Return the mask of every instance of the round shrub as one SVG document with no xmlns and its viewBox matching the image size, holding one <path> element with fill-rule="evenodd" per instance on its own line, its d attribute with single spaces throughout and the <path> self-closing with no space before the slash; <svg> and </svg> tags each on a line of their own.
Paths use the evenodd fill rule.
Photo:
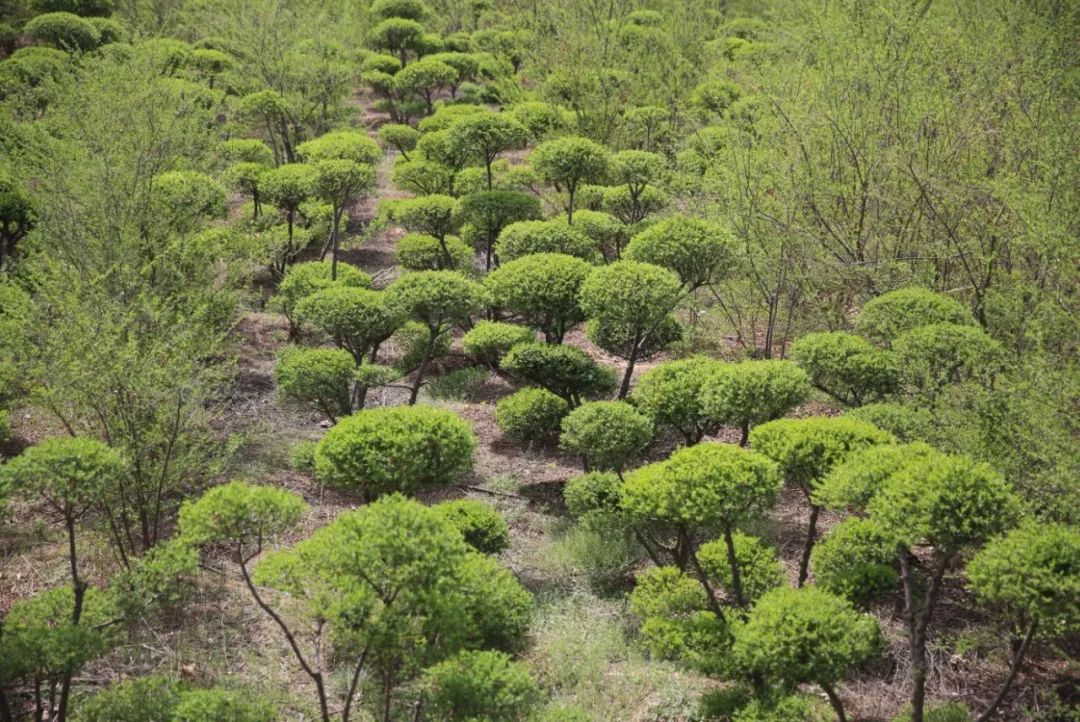
<svg viewBox="0 0 1080 722">
<path fill-rule="evenodd" d="M 300 144 L 296 151 L 305 163 L 314 163 L 324 160 L 349 160 L 365 166 L 374 166 L 382 159 L 383 153 L 378 143 L 360 130 L 339 130 L 329 132 Z"/>
<path fill-rule="evenodd" d="M 543 387 L 562 398 L 575 408 L 585 398 L 599 396 L 610 392 L 615 386 L 616 380 L 614 371 L 607 367 L 599 365 L 589 354 L 575 347 L 538 343 L 515 345 L 503 359 L 501 367 L 511 374 L 527 382 Z"/>
<path fill-rule="evenodd" d="M 502 515 L 490 505 L 480 501 L 469 499 L 459 499 L 438 504 L 434 508 L 453 526 L 461 532 L 466 542 L 479 552 L 486 554 L 498 554 L 508 548 L 510 541 L 508 525 Z"/>
<path fill-rule="evenodd" d="M 503 434 L 509 438 L 522 442 L 529 442 L 547 437 L 558 430 L 560 422 L 569 410 L 568 402 L 545 388 L 525 388 L 499 400 L 496 405 L 496 421 Z"/>
<path fill-rule="evenodd" d="M 928 441 L 935 437 L 934 420 L 927 410 L 896 403 L 875 403 L 858 407 L 845 412 L 845 416 L 868 422 L 892 434 L 903 442 Z"/>
<path fill-rule="evenodd" d="M 884 397 L 896 389 L 899 371 L 891 354 L 860 337 L 840 331 L 809 334 L 798 339 L 791 348 L 791 357 L 810 374 L 811 384 L 845 404 L 857 406 L 867 401 Z"/>
<path fill-rule="evenodd" d="M 295 327 L 300 322 L 295 309 L 301 300 L 325 288 L 334 285 L 362 288 L 371 288 L 371 277 L 352 264 L 338 262 L 337 279 L 332 281 L 332 264 L 328 261 L 312 261 L 291 265 L 286 272 L 271 303 L 282 311 Z"/>
<path fill-rule="evenodd" d="M 1004 354 L 1002 345 L 977 326 L 943 323 L 921 326 L 904 333 L 893 341 L 893 347 L 904 378 L 917 389 L 931 395 L 947 384 L 969 381 L 989 384 L 1001 367 Z"/>
<path fill-rule="evenodd" d="M 431 407 L 414 406 L 366 409 L 346 418 L 331 428 L 319 445 L 315 458 L 316 475 L 322 481 L 333 486 L 357 491 L 369 499 L 391 492 L 410 492 L 453 483 L 470 469 L 476 441 L 471 427 L 453 412 Z"/>
<path fill-rule="evenodd" d="M 575 213 L 574 222 L 574 227 L 589 237 L 599 249 L 605 260 L 610 261 L 618 260 L 621 256 L 629 235 L 629 228 L 618 219 L 609 214 L 597 211 L 587 210 L 580 210 Z"/>
<path fill-rule="evenodd" d="M 707 434 L 715 433 L 722 421 L 711 416 L 705 409 L 704 394 L 715 369 L 722 363 L 702 356 L 695 357 L 662 363 L 647 371 L 638 380 L 631 395 L 631 401 L 645 414 L 651 417 L 658 426 L 672 429 L 682 434 L 688 446 L 697 443 Z"/>
<path fill-rule="evenodd" d="M 539 253 L 558 253 L 577 257 L 593 263 L 599 255 L 592 240 L 581 231 L 559 220 L 547 221 L 520 221 L 507 225 L 500 233 L 494 248 L 501 262 L 507 262 L 529 255 Z"/>
<path fill-rule="evenodd" d="M 617 512 L 620 506 L 622 481 L 617 474 L 610 472 L 590 472 L 566 481 L 563 493 L 565 503 L 570 514 L 579 519 L 594 512 Z"/>
<path fill-rule="evenodd" d="M 446 250 L 438 239 L 426 234 L 408 233 L 399 240 L 395 256 L 397 261 L 403 268 L 414 271 L 435 270 L 452 270 L 468 267 L 473 255 L 472 248 L 458 237 L 448 236 L 445 240 Z"/>
<path fill-rule="evenodd" d="M 864 609 L 878 596 L 895 588 L 898 580 L 896 569 L 897 547 L 896 540 L 872 520 L 860 518 L 848 518 L 833 528 L 814 548 L 811 558 L 815 584 L 832 593 L 845 598 Z"/>
<path fill-rule="evenodd" d="M 570 328 L 585 319 L 577 300 L 581 285 L 592 269 L 590 264 L 573 256 L 556 253 L 535 253 L 506 262 L 486 277 L 484 283 L 490 295 L 492 305 L 516 315 L 526 324 L 542 331 L 549 343 L 561 343 L 565 334 Z"/>
<path fill-rule="evenodd" d="M 289 347 L 280 354 L 275 370 L 275 374 L 279 397 L 284 401 L 311 406 L 323 413 L 333 422 L 351 412 L 351 391 L 357 363 L 347 351 L 338 349 L 305 348 Z"/>
<path fill-rule="evenodd" d="M 505 722 L 523 722 L 531 717 L 540 698 L 539 689 L 524 665 L 514 661 L 504 653 L 493 651 L 465 651 L 428 669 L 424 677 L 428 687 L 427 700 L 432 719 L 442 722 L 479 722 L 485 720 Z"/>
<path fill-rule="evenodd" d="M 924 288 L 912 287 L 888 292 L 869 301 L 864 305 L 856 321 L 856 329 L 862 334 L 875 340 L 888 343 L 906 332 L 925 325 L 943 323 L 963 325 L 974 325 L 974 318 L 969 310 L 953 298 Z"/>
<path fill-rule="evenodd" d="M 840 463 L 832 468 L 814 491 L 813 500 L 817 505 L 837 510 L 864 510 L 877 491 L 883 487 L 890 477 L 910 463 L 926 459 L 941 454 L 925 443 L 917 442 L 908 444 L 891 444 L 877 445 L 855 450 Z"/>
<path fill-rule="evenodd" d="M 376 0 L 371 5 L 370 11 L 374 17 L 381 19 L 394 17 L 422 21 L 430 12 L 426 4 L 421 0 Z"/>
<path fill-rule="evenodd" d="M 402 124 L 386 124 L 379 128 L 379 139 L 385 145 L 395 148 L 405 156 L 411 151 L 415 149 L 417 141 L 420 136 L 420 132 L 411 126 Z M 391 65 L 393 72 L 400 68 L 400 63 L 395 59 L 387 58 L 394 61 Z"/>
<path fill-rule="evenodd" d="M 464 352 L 476 361 L 496 368 L 502 358 L 510 349 L 519 344 L 535 342 L 536 338 L 532 330 L 516 324 L 488 321 L 480 321 L 463 335 L 462 344 Z"/>
<path fill-rule="evenodd" d="M 276 710 L 268 703 L 254 699 L 250 693 L 213 689 L 193 690 L 184 694 L 172 712 L 171 722 L 220 722 L 224 720 L 231 722 L 273 722 L 277 717 Z"/>
<path fill-rule="evenodd" d="M 133 678 L 111 685 L 91 697 L 79 706 L 77 719 L 81 722 L 171 722 L 172 711 L 182 698 L 185 691 L 184 685 L 173 679 L 157 675 Z"/>
<path fill-rule="evenodd" d="M 31 19 L 23 28 L 23 33 L 37 41 L 68 52 L 86 52 L 98 46 L 101 40 L 100 34 L 91 22 L 86 19 L 68 12 L 53 12 L 39 15 Z"/>
<path fill-rule="evenodd" d="M 563 447 L 586 458 L 586 466 L 604 470 L 620 470 L 647 446 L 652 439 L 653 425 L 650 419 L 637 412 L 630 404 L 622 401 L 598 401 L 583 404 L 569 413 L 561 422 L 562 433 L 559 441 Z"/>
<path fill-rule="evenodd" d="M 768 591 L 781 585 L 784 580 L 784 568 L 774 548 L 765 544 L 758 538 L 737 531 L 732 533 L 732 544 L 739 573 L 743 599 L 750 605 Z M 698 561 L 706 575 L 729 595 L 733 595 L 734 583 L 728 548 L 723 539 L 708 542 L 700 546 L 696 553 Z"/>
<path fill-rule="evenodd" d="M 700 219 L 676 215 L 661 220 L 633 237 L 628 245 L 625 256 L 629 259 L 653 264 L 675 271 L 684 287 L 692 289 L 711 283 L 731 273 L 735 255 L 735 244 L 731 233 L 723 225 Z"/>
<path fill-rule="evenodd" d="M 779 418 L 804 401 L 810 392 L 809 380 L 806 373 L 792 362 L 779 360 L 749 360 L 731 364 L 716 364 L 704 390 L 702 405 L 705 414 L 716 422 L 730 424 L 741 427 L 745 444 L 751 426 Z"/>
<path fill-rule="evenodd" d="M 302 299 L 297 303 L 296 312 L 299 317 L 330 337 L 336 344 L 351 353 L 358 366 L 366 360 L 371 351 L 392 335 L 401 324 L 401 315 L 396 307 L 390 303 L 386 293 L 355 286 L 331 285 Z"/>
</svg>

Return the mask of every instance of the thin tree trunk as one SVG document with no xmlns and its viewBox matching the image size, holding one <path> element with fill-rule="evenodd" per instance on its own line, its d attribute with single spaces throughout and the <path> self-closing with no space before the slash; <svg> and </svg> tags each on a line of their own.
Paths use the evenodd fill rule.
<svg viewBox="0 0 1080 722">
<path fill-rule="evenodd" d="M 429 339 L 424 351 L 410 395 L 409 405 L 415 405 L 431 355 L 433 351 L 437 335 L 435 331 L 429 329 Z"/>
<path fill-rule="evenodd" d="M 74 517 L 69 510 L 65 515 L 65 521 L 68 535 L 70 568 L 73 585 L 73 595 L 74 599 L 72 615 L 73 626 L 78 626 L 81 618 L 86 588 L 85 584 L 79 576 L 78 567 L 74 521 Z M 74 670 L 69 670 L 64 673 L 61 684 L 60 696 L 55 715 L 56 722 L 65 722 L 70 696 L 70 691 Z"/>
<path fill-rule="evenodd" d="M 639 351 L 639 347 L 641 343 L 637 335 L 635 335 L 633 346 L 629 355 L 627 365 L 620 388 L 618 399 L 625 399 L 629 392 L 633 373 Z"/>
<path fill-rule="evenodd" d="M 847 720 L 841 700 L 831 685 L 823 683 L 820 684 L 837 716 L 838 722 L 847 722 Z"/>
<path fill-rule="evenodd" d="M 733 594 L 738 607 L 746 607 L 746 601 L 743 593 L 741 577 L 741 573 L 736 555 L 733 537 L 730 528 L 724 529 L 724 537 L 727 550 L 727 555 L 732 575 Z"/>
<path fill-rule="evenodd" d="M 341 213 L 341 209 L 335 208 L 333 212 L 332 247 L 331 280 L 336 282 L 337 276 L 338 253 L 339 245 L 339 229 Z"/>
<path fill-rule="evenodd" d="M 0 722 L 14 722 L 14 719 L 8 699 L 6 691 L 0 688 Z"/>
<path fill-rule="evenodd" d="M 689 559 L 694 569 L 696 575 L 703 588 L 706 593 L 710 608 L 716 614 L 719 619 L 723 621 L 725 617 L 714 590 L 698 561 L 695 551 L 690 549 Z"/>
<path fill-rule="evenodd" d="M 1020 644 L 1015 651 L 1012 660 L 1009 673 L 1000 691 L 985 711 L 977 718 L 976 722 L 987 722 L 1004 700 L 1018 674 L 1022 660 L 1034 636 L 1038 621 L 1032 621 L 1029 625 L 1025 634 Z"/>
<path fill-rule="evenodd" d="M 804 544 L 803 552 L 800 563 L 798 585 L 800 588 L 804 585 L 808 578 L 809 566 L 811 555 L 815 541 L 817 521 L 819 516 L 820 508 L 815 505 L 811 504 L 811 508 L 806 538 Z"/>
</svg>

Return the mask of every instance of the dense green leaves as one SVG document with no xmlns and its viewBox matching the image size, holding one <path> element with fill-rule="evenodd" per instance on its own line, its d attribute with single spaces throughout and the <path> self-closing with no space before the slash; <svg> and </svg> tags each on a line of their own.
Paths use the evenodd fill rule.
<svg viewBox="0 0 1080 722">
<path fill-rule="evenodd" d="M 500 430 L 506 436 L 517 441 L 528 443 L 542 440 L 558 431 L 562 420 L 569 411 L 569 404 L 565 399 L 544 388 L 524 388 L 501 399 L 496 403 L 495 418 Z"/>
<path fill-rule="evenodd" d="M 543 332 L 548 342 L 561 343 L 567 331 L 574 325 L 585 319 L 578 301 L 580 286 L 591 271 L 591 266 L 580 258 L 556 253 L 537 253 L 524 256 L 503 264 L 483 280 L 493 306 L 518 316 L 525 324 Z"/>
<path fill-rule="evenodd" d="M 653 434 L 653 425 L 650 419 L 640 414 L 628 403 L 621 401 L 597 401 L 583 404 L 572 411 L 562 419 L 560 443 L 563 447 L 585 458 L 586 470 L 594 467 L 601 470 L 621 470 L 649 444 Z"/>
</svg>

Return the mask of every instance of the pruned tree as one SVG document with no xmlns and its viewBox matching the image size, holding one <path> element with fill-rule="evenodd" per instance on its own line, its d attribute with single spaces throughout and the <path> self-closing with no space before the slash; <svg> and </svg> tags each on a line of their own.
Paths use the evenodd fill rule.
<svg viewBox="0 0 1080 722">
<path fill-rule="evenodd" d="M 527 325 L 541 331 L 548 343 L 561 343 L 567 331 L 585 318 L 579 304 L 579 294 L 582 283 L 592 270 L 592 266 L 579 258 L 557 253 L 539 253 L 524 256 L 504 264 L 487 276 L 484 281 L 492 306 L 515 315 Z"/>
<path fill-rule="evenodd" d="M 547 182 L 555 184 L 557 188 L 565 188 L 567 195 L 567 221 L 572 224 L 576 191 L 581 183 L 594 182 L 603 178 L 608 171 L 610 156 L 608 150 L 598 143 L 583 137 L 569 136 L 541 142 L 529 157 L 533 166 Z"/>
</svg>

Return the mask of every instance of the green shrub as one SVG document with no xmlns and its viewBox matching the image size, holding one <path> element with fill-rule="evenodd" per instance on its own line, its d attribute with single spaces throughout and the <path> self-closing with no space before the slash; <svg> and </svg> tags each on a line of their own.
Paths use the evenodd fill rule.
<svg viewBox="0 0 1080 722">
<path fill-rule="evenodd" d="M 650 419 L 638 413 L 630 404 L 620 401 L 599 401 L 581 404 L 562 419 L 560 446 L 585 458 L 586 471 L 594 467 L 600 470 L 621 470 L 650 443 L 653 433 L 653 425 Z"/>
<path fill-rule="evenodd" d="M 815 545 L 811 559 L 815 584 L 832 593 L 845 598 L 860 608 L 866 608 L 879 596 L 896 588 L 898 577 L 896 570 L 897 548 L 896 541 L 871 519 L 849 518 L 832 528 L 824 538 Z"/>
<path fill-rule="evenodd" d="M 540 253 L 554 253 L 572 256 L 591 262 L 598 260 L 599 254 L 592 240 L 581 231 L 560 220 L 527 220 L 511 223 L 502 229 L 495 244 L 495 251 L 500 261 L 504 263 L 530 255 Z"/>
<path fill-rule="evenodd" d="M 381 142 L 385 145 L 397 149 L 407 160 L 409 152 L 413 151 L 420 136 L 420 131 L 410 126 L 402 124 L 386 124 L 380 127 L 378 135 Z M 400 62 L 393 58 L 393 62 L 387 66 L 391 69 L 380 68 L 385 72 L 393 73 L 400 69 Z M 368 60 L 363 65 L 368 66 Z"/>
<path fill-rule="evenodd" d="M 529 329 L 516 324 L 488 321 L 478 321 L 462 338 L 463 351 L 478 363 L 482 363 L 494 368 L 498 367 L 501 360 L 513 347 L 521 343 L 527 343 L 537 341 L 534 332 Z"/>
<path fill-rule="evenodd" d="M 296 308 L 297 316 L 331 338 L 334 343 L 351 354 L 357 367 L 367 361 L 369 357 L 402 324 L 402 314 L 384 291 L 376 291 L 356 286 L 332 285 L 317 291 L 299 301 Z"/>
<path fill-rule="evenodd" d="M 569 410 L 568 402 L 545 388 L 525 388 L 499 400 L 496 404 L 496 421 L 504 435 L 519 442 L 530 442 L 543 439 L 555 433 L 559 428 L 560 423 Z"/>
<path fill-rule="evenodd" d="M 593 513 L 617 513 L 621 505 L 621 488 L 623 483 L 617 474 L 610 472 L 591 472 L 569 479 L 566 483 L 563 493 L 565 504 L 572 517 L 581 518 Z"/>
<path fill-rule="evenodd" d="M 309 440 L 302 440 L 293 444 L 289 452 L 289 465 L 293 470 L 309 473 L 314 473 L 315 469 L 315 452 L 317 448 L 318 442 Z"/>
<path fill-rule="evenodd" d="M 523 722 L 531 718 L 540 699 L 540 691 L 524 665 L 514 661 L 504 653 L 492 651 L 467 651 L 433 666 L 425 674 L 428 707 L 433 719 L 442 722 Z"/>
<path fill-rule="evenodd" d="M 735 254 L 735 241 L 729 230 L 720 224 L 687 216 L 673 215 L 658 222 L 633 237 L 627 247 L 625 257 L 630 260 L 649 263 L 669 269 L 677 274 L 684 288 L 693 289 L 712 283 L 730 274 L 733 269 Z"/>
<path fill-rule="evenodd" d="M 430 14 L 430 10 L 422 0 L 376 0 L 371 4 L 370 11 L 373 16 L 380 19 L 393 18 L 402 18 L 421 21 Z"/>
<path fill-rule="evenodd" d="M 129 679 L 112 685 L 91 697 L 78 708 L 76 718 L 79 722 L 173 722 L 173 712 L 186 690 L 186 686 L 175 679 L 161 676 L 149 676 Z"/>
<path fill-rule="evenodd" d="M 631 395 L 631 401 L 660 427 L 675 430 L 682 435 L 687 445 L 698 443 L 705 435 L 715 433 L 722 422 L 709 415 L 705 407 L 704 396 L 713 373 L 720 362 L 701 356 L 661 363 L 644 373 L 638 380 Z"/>
<path fill-rule="evenodd" d="M 737 363 L 713 365 L 711 377 L 706 381 L 701 402 L 704 413 L 717 423 L 735 425 L 743 431 L 741 443 L 746 444 L 752 427 L 781 417 L 805 400 L 810 391 L 809 380 L 805 372 L 792 362 L 779 360 L 748 360 Z"/>
<path fill-rule="evenodd" d="M 200 544 L 228 541 L 258 543 L 284 531 L 297 523 L 308 507 L 299 495 L 280 488 L 269 486 L 256 486 L 236 481 L 209 489 L 199 499 L 187 500 L 179 512 L 179 527 L 181 535 L 188 541 Z"/>
<path fill-rule="evenodd" d="M 469 499 L 461 499 L 439 503 L 434 507 L 450 524 L 461 532 L 466 542 L 479 552 L 486 554 L 498 554 L 508 548 L 510 543 L 509 529 L 507 523 L 501 514 L 490 505 L 480 501 Z"/>
<path fill-rule="evenodd" d="M 433 270 L 453 270 L 469 267 L 474 252 L 465 242 L 454 236 L 448 236 L 445 240 L 445 249 L 440 241 L 433 236 L 417 233 L 408 233 L 399 240 L 395 256 L 397 261 L 403 268 L 414 271 Z"/>
<path fill-rule="evenodd" d="M 732 533 L 734 554 L 740 577 L 741 591 L 745 604 L 754 604 L 763 594 L 785 582 L 784 568 L 774 548 L 765 544 L 758 538 L 737 531 Z M 710 580 L 726 592 L 729 597 L 734 598 L 734 578 L 728 554 L 729 550 L 724 540 L 714 540 L 701 545 L 696 552 L 698 562 Z"/>
<path fill-rule="evenodd" d="M 610 262 L 620 258 L 629 235 L 629 228 L 618 219 L 609 214 L 597 211 L 587 210 L 580 210 L 575 213 L 574 226 L 590 238 L 606 260 Z"/>
<path fill-rule="evenodd" d="M 418 367 L 425 352 L 430 336 L 429 329 L 422 323 L 411 321 L 401 326 L 391 337 L 391 341 L 401 354 L 396 366 L 401 373 L 406 373 Z M 435 346 L 432 350 L 431 359 L 441 358 L 449 353 L 452 339 L 446 334 L 441 334 L 437 337 Z"/>
<path fill-rule="evenodd" d="M 839 331 L 835 332 L 809 334 L 798 339 L 791 348 L 791 357 L 809 373 L 812 384 L 842 403 L 855 406 L 884 397 L 896 390 L 898 383 L 899 369 L 890 353 L 879 348 L 863 338 Z"/>
<path fill-rule="evenodd" d="M 357 130 L 339 130 L 329 132 L 297 145 L 297 152 L 304 162 L 313 164 L 325 160 L 348 160 L 361 165 L 370 166 L 377 165 L 383 156 L 382 150 L 377 143 L 364 132 Z"/>
<path fill-rule="evenodd" d="M 333 349 L 287 347 L 279 355 L 275 373 L 279 398 L 284 401 L 315 408 L 334 422 L 352 411 L 352 386 L 356 368 L 356 360 L 345 350 Z"/>
<path fill-rule="evenodd" d="M 539 329 L 549 343 L 561 343 L 566 332 L 574 325 L 584 320 L 578 299 L 580 286 L 593 267 L 579 258 L 559 253 L 536 253 L 505 262 L 483 280 L 493 306 L 516 315 L 528 326 Z"/>
<path fill-rule="evenodd" d="M 273 722 L 277 717 L 276 710 L 268 703 L 260 700 L 249 692 L 208 689 L 206 690 L 193 690 L 184 694 L 174 709 L 171 722 L 221 722 L 226 719 L 230 722 Z"/>
<path fill-rule="evenodd" d="M 865 304 L 856 320 L 856 329 L 862 334 L 875 340 L 888 343 L 905 333 L 921 326 L 943 323 L 963 325 L 974 325 L 974 320 L 969 310 L 951 297 L 924 288 L 912 287 L 897 290 L 878 296 Z"/>
<path fill-rule="evenodd" d="M 616 379 L 613 369 L 599 365 L 588 353 L 574 347 L 537 343 L 526 343 L 514 346 L 502 360 L 502 368 L 511 374 L 527 382 L 543 387 L 565 400 L 572 407 L 576 407 L 586 398 L 600 396 L 610 392 L 615 387 Z"/>
<path fill-rule="evenodd" d="M 840 463 L 832 468 L 813 491 L 813 501 L 820 506 L 837 510 L 848 510 L 863 511 L 873 497 L 886 483 L 891 476 L 913 462 L 941 455 L 925 443 L 917 442 L 910 444 L 889 444 L 872 446 L 854 451 Z"/>
<path fill-rule="evenodd" d="M 936 434 L 934 419 L 927 410 L 897 403 L 875 403 L 848 410 L 844 415 L 853 418 L 868 422 L 892 434 L 903 442 L 930 441 Z"/>
<path fill-rule="evenodd" d="M 91 22 L 74 14 L 65 12 L 52 12 L 38 15 L 30 20 L 23 28 L 23 34 L 38 41 L 71 53 L 89 51 L 98 46 L 101 40 L 100 34 Z"/>
<path fill-rule="evenodd" d="M 332 264 L 327 261 L 313 261 L 295 264 L 289 267 L 279 285 L 277 293 L 271 300 L 271 305 L 281 310 L 289 321 L 291 326 L 291 334 L 294 338 L 298 336 L 301 326 L 301 319 L 297 312 L 297 306 L 304 299 L 325 288 L 335 285 L 362 288 L 371 288 L 371 277 L 353 265 L 339 262 L 336 280 L 331 280 Z"/>
<path fill-rule="evenodd" d="M 332 427 L 320 443 L 315 456 L 317 478 L 333 486 L 357 491 L 369 499 L 394 491 L 409 492 L 453 483 L 471 468 L 475 437 L 469 425 L 454 413 L 444 409 L 416 406 L 366 409 L 344 419 Z"/>
<path fill-rule="evenodd" d="M 451 401 L 471 401 L 476 397 L 489 374 L 488 370 L 475 367 L 464 367 L 434 378 L 428 384 L 428 392 L 433 399 Z"/>
<path fill-rule="evenodd" d="M 530 157 L 530 162 L 545 181 L 557 185 L 568 193 L 567 213 L 568 221 L 572 222 L 577 190 L 580 184 L 601 181 L 607 172 L 610 162 L 610 153 L 604 146 L 586 138 L 574 136 L 565 136 L 545 141 L 537 145 Z"/>
<path fill-rule="evenodd" d="M 1003 365 L 1004 353 L 1002 346 L 979 327 L 946 323 L 921 326 L 904 333 L 893 341 L 893 348 L 904 379 L 917 390 L 933 398 L 946 385 L 972 381 L 989 386 Z"/>
<path fill-rule="evenodd" d="M 820 700 L 807 695 L 783 695 L 771 694 L 764 697 L 754 699 L 732 716 L 732 722 L 831 722 L 835 717 Z"/>
</svg>

